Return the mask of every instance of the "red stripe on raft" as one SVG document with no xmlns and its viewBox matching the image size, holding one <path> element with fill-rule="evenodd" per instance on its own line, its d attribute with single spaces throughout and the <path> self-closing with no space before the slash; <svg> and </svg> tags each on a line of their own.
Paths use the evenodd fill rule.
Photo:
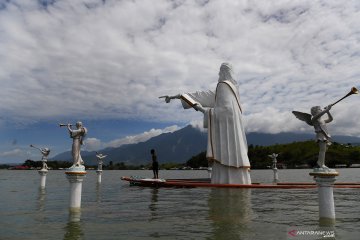
<svg viewBox="0 0 360 240">
<path fill-rule="evenodd" d="M 150 181 L 146 181 L 139 179 L 135 179 L 128 177 L 121 177 L 121 180 L 127 181 L 134 184 L 143 186 L 160 187 L 186 187 L 190 188 L 201 187 L 227 188 L 256 188 L 279 189 L 313 189 L 318 187 L 314 184 L 310 183 L 283 183 L 275 185 L 269 184 L 252 184 L 248 185 L 244 184 L 214 184 L 203 182 L 199 182 L 188 180 L 168 180 L 164 182 Z M 336 184 L 333 188 L 360 188 L 360 186 L 353 183 L 346 183 L 342 185 Z"/>
</svg>

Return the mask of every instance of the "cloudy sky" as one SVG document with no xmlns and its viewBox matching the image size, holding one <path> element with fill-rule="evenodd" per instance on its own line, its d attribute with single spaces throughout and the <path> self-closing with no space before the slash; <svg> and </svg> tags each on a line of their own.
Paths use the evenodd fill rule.
<svg viewBox="0 0 360 240">
<path fill-rule="evenodd" d="M 214 89 L 217 82 L 219 66 L 223 62 L 229 62 L 234 66 L 242 100 L 247 132 L 312 132 L 311 128 L 293 116 L 291 110 L 309 112 L 310 107 L 317 105 L 324 106 L 331 104 L 349 92 L 352 86 L 359 87 L 360 71 L 360 2 L 347 0 L 340 1 L 288 0 L 269 1 L 211 0 L 132 0 L 0 0 L 0 162 L 22 162 L 27 158 L 40 158 L 39 153 L 28 144 L 34 144 L 40 147 L 51 147 L 51 156 L 71 148 L 71 142 L 66 129 L 58 127 L 58 123 L 82 121 L 89 131 L 85 149 L 92 150 L 145 140 L 160 133 L 174 131 L 191 123 L 198 124 L 201 119 L 201 114 L 192 110 L 183 110 L 179 102 L 164 103 L 158 96 L 191 91 Z M 335 120 L 328 126 L 332 134 L 360 136 L 360 110 L 358 106 L 359 96 L 355 95 L 336 105 L 331 111 Z"/>
</svg>

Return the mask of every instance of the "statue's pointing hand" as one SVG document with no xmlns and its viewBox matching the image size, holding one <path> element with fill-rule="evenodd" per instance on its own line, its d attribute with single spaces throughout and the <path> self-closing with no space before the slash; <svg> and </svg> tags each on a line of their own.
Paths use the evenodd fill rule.
<svg viewBox="0 0 360 240">
<path fill-rule="evenodd" d="M 203 113 L 205 113 L 205 109 L 200 103 L 196 103 L 194 107 L 197 111 L 199 111 Z"/>
</svg>

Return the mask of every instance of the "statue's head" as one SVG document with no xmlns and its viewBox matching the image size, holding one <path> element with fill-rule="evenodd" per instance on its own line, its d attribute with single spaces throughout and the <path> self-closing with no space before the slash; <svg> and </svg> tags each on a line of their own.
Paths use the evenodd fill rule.
<svg viewBox="0 0 360 240">
<path fill-rule="evenodd" d="M 219 81 L 227 80 L 234 81 L 235 83 L 234 73 L 232 65 L 228 63 L 222 63 L 220 68 L 219 77 Z"/>
<path fill-rule="evenodd" d="M 83 122 L 80 121 L 76 122 L 76 126 L 77 128 L 81 128 L 82 127 L 82 123 Z"/>
<path fill-rule="evenodd" d="M 321 107 L 319 106 L 315 106 L 311 108 L 311 115 L 313 115 L 313 116 L 320 112 L 321 112 Z"/>
</svg>

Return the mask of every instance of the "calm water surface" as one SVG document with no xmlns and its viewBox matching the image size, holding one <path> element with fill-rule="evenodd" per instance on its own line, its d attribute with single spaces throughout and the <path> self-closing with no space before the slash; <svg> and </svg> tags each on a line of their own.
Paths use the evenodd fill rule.
<svg viewBox="0 0 360 240">
<path fill-rule="evenodd" d="M 290 229 L 314 230 L 319 229 L 318 218 L 317 189 L 294 190 L 270 189 L 228 189 L 194 188 L 163 188 L 157 189 L 131 186 L 126 182 L 120 180 L 121 176 L 136 176 L 151 177 L 152 173 L 148 171 L 104 171 L 101 185 L 96 184 L 97 177 L 95 171 L 89 171 L 83 183 L 82 208 L 80 215 L 70 215 L 68 211 L 69 184 L 63 171 L 48 171 L 46 191 L 39 190 L 40 177 L 36 171 L 20 171 L 0 170 L 0 177 L 0 239 L 139 239 L 291 239 L 287 233 Z M 336 213 L 337 220 L 334 227 L 336 239 L 359 239 L 360 227 L 360 189 L 334 189 Z M 297 182 L 312 182 L 311 178 L 308 174 L 310 170 L 279 170 L 280 181 Z M 160 171 L 160 178 L 204 178 L 208 176 L 206 171 Z M 360 169 L 339 169 L 340 175 L 337 181 L 360 182 Z M 253 182 L 272 182 L 272 170 L 253 170 L 251 174 Z"/>
</svg>

